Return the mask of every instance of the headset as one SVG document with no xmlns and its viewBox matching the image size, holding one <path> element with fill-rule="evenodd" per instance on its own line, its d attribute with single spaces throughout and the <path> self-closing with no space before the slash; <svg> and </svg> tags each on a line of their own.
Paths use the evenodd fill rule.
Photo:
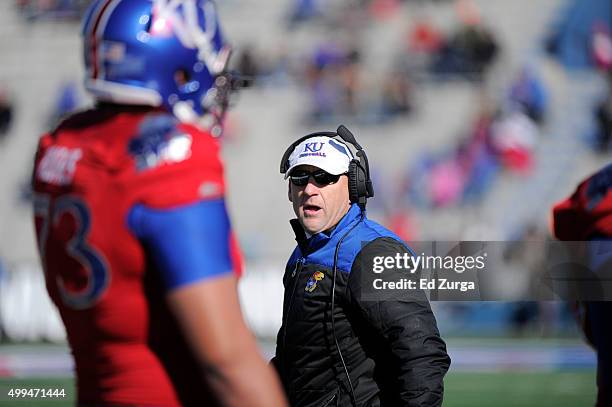
<svg viewBox="0 0 612 407">
<path fill-rule="evenodd" d="M 344 370 L 348 383 L 350 392 L 351 402 L 353 406 L 357 407 L 356 399 L 353 384 L 336 335 L 335 324 L 335 296 L 337 269 L 337 263 L 340 247 L 345 238 L 352 232 L 355 227 L 365 219 L 365 208 L 367 199 L 374 196 L 373 184 L 371 180 L 368 161 L 366 153 L 356 140 L 353 134 L 344 125 L 340 125 L 335 132 L 318 132 L 309 134 L 299 139 L 290 145 L 283 155 L 280 166 L 280 173 L 285 174 L 290 167 L 289 158 L 296 146 L 305 140 L 313 137 L 324 136 L 333 138 L 338 137 L 346 143 L 352 146 L 357 150 L 349 164 L 348 179 L 349 196 L 351 203 L 358 203 L 362 211 L 359 221 L 354 224 L 339 240 L 336 246 L 334 255 L 331 297 L 331 316 L 332 334 L 334 339 L 335 347 Z"/>
<path fill-rule="evenodd" d="M 353 134 L 344 125 L 340 125 L 335 133 L 327 131 L 311 133 L 299 139 L 290 145 L 283 155 L 280 166 L 280 171 L 283 175 L 290 168 L 289 159 L 296 146 L 307 139 L 320 136 L 325 136 L 333 138 L 339 137 L 345 144 L 351 145 L 357 150 L 349 164 L 348 177 L 349 198 L 352 203 L 358 203 L 362 210 L 365 209 L 367 199 L 374 196 L 374 191 L 371 179 L 368 161 L 366 153 L 356 140 Z"/>
</svg>

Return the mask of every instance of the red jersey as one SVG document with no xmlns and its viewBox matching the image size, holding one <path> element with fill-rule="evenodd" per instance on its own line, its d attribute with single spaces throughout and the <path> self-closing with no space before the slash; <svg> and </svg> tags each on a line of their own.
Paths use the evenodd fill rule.
<svg viewBox="0 0 612 407">
<path fill-rule="evenodd" d="M 610 164 L 580 183 L 575 192 L 568 198 L 556 204 L 553 210 L 553 233 L 558 240 L 576 241 L 612 237 L 612 164 Z"/>
<path fill-rule="evenodd" d="M 239 272 L 237 251 L 233 241 L 224 202 L 224 180 L 217 139 L 195 127 L 177 122 L 172 115 L 150 108 L 105 105 L 93 110 L 74 115 L 40 140 L 33 175 L 36 228 L 48 292 L 61 313 L 75 361 L 79 403 L 127 404 L 168 406 L 210 403 L 210 395 L 202 387 L 201 372 L 164 300 L 168 290 L 225 273 Z"/>
</svg>

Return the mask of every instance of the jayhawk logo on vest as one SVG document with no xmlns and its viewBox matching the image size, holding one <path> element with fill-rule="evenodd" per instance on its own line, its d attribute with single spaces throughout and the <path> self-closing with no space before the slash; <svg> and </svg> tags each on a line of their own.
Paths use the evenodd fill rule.
<svg viewBox="0 0 612 407">
<path fill-rule="evenodd" d="M 317 287 L 318 280 L 319 281 L 320 281 L 325 277 L 324 273 L 320 272 L 321 271 L 316 271 L 308 280 L 305 289 L 305 291 L 309 292 L 313 292 Z"/>
</svg>

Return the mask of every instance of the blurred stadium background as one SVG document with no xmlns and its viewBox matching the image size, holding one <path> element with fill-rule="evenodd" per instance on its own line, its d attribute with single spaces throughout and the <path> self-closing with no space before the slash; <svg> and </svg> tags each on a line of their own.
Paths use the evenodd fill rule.
<svg viewBox="0 0 612 407">
<path fill-rule="evenodd" d="M 248 321 L 261 340 L 263 353 L 272 354 L 274 337 L 280 323 L 282 299 L 281 272 L 294 243 L 288 221 L 293 216 L 286 197 L 286 185 L 278 171 L 280 156 L 291 141 L 309 132 L 335 129 L 340 122 L 347 125 L 366 149 L 374 172 L 376 196 L 369 204 L 370 217 L 390 227 L 407 240 L 506 240 L 514 253 L 507 266 L 516 272 L 516 280 L 499 284 L 518 285 L 537 269 L 539 251 L 533 242 L 549 239 L 549 212 L 553 203 L 570 194 L 578 181 L 610 161 L 612 79 L 611 3 L 607 0 L 262 0 L 218 0 L 225 33 L 235 47 L 234 66 L 251 77 L 246 88 L 236 97 L 223 138 L 231 214 L 245 254 L 247 273 L 241 284 L 241 295 Z M 72 366 L 59 319 L 46 296 L 36 252 L 28 187 L 32 157 L 39 135 L 67 112 L 92 103 L 81 87 L 82 71 L 78 20 L 87 0 L 2 0 L 0 10 L 0 246 L 0 405 L 12 402 L 2 397 L 11 386 L 67 388 L 67 401 L 38 401 L 40 405 L 64 405 L 73 399 Z M 432 304 L 453 360 L 446 382 L 445 406 L 589 406 L 595 399 L 595 355 L 583 342 L 568 305 L 562 302 L 480 302 L 436 303 Z"/>
</svg>

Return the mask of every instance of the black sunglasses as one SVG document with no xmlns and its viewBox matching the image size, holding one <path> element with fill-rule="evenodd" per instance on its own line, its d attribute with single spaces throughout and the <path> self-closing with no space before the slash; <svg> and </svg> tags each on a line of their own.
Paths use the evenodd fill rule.
<svg viewBox="0 0 612 407">
<path fill-rule="evenodd" d="M 337 175 L 331 174 L 321 169 L 320 169 L 313 172 L 309 172 L 304 170 L 298 170 L 291 172 L 290 179 L 293 185 L 298 186 L 303 186 L 307 185 L 311 176 L 313 177 L 315 182 L 319 185 L 328 185 L 336 183 L 342 174 Z"/>
</svg>

